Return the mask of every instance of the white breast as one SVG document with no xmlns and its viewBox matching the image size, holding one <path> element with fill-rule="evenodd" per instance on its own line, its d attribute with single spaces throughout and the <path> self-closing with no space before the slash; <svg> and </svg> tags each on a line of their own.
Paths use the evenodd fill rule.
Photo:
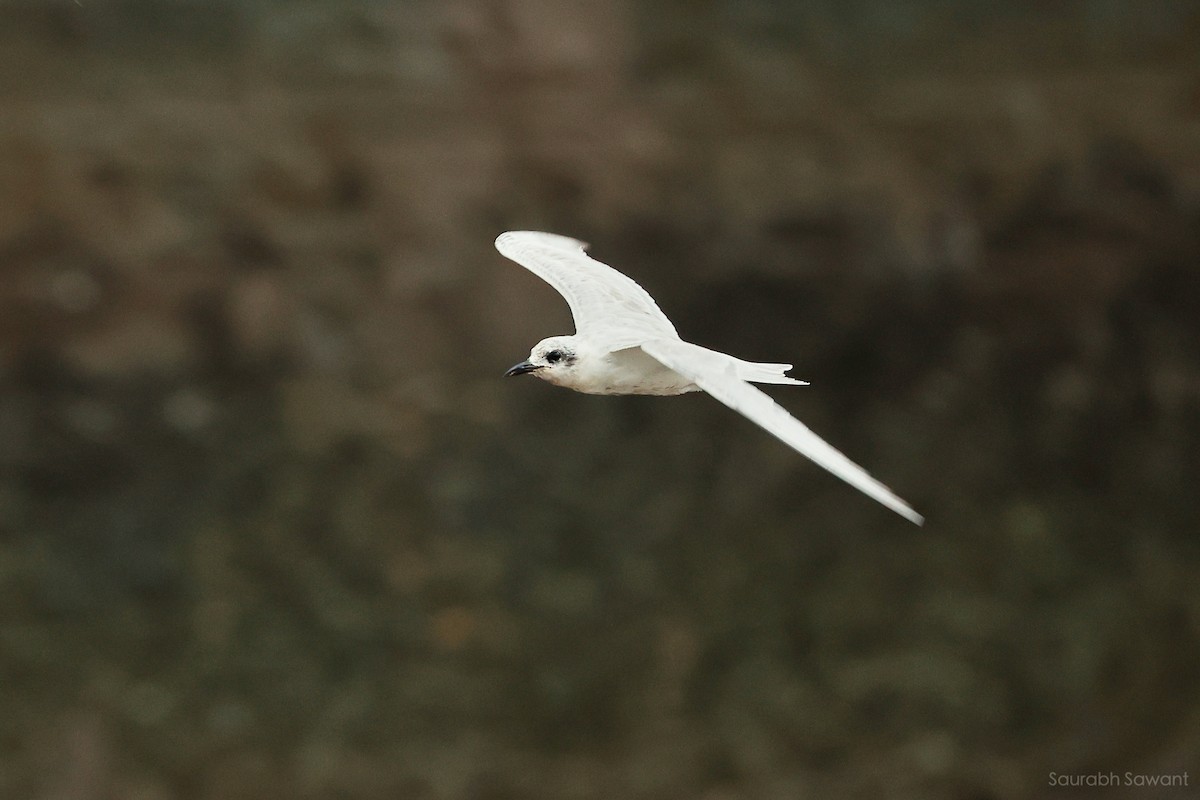
<svg viewBox="0 0 1200 800">
<path fill-rule="evenodd" d="M 580 392 L 592 394 L 620 394 L 673 395 L 700 390 L 692 381 L 667 367 L 636 347 L 609 353 L 597 358 L 583 359 L 577 366 L 571 383 L 562 385 Z"/>
</svg>

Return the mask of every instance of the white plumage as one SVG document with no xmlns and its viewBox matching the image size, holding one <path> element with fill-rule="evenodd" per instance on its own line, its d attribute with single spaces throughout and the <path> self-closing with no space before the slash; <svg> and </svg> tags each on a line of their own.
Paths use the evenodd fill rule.
<svg viewBox="0 0 1200 800">
<path fill-rule="evenodd" d="M 528 359 L 508 370 L 509 375 L 531 373 L 551 383 L 587 393 L 672 395 L 701 389 L 743 415 L 825 469 L 914 523 L 922 524 L 924 519 L 900 498 L 750 383 L 805 384 L 784 374 L 792 365 L 749 362 L 684 341 L 650 295 L 632 279 L 586 255 L 584 242 L 554 234 L 527 231 L 502 233 L 495 242 L 499 252 L 538 275 L 562 294 L 570 306 L 577 330 L 573 336 L 553 336 L 535 345 Z"/>
</svg>

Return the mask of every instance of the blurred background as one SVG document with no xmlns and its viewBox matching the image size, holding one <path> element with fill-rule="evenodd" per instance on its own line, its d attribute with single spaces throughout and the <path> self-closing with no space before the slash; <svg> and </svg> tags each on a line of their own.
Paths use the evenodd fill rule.
<svg viewBox="0 0 1200 800">
<path fill-rule="evenodd" d="M 1200 8 L 1183 0 L 984 3 L 977 0 L 588 0 L 1 0 L 0 5 L 0 797 L 38 800 L 332 798 L 446 800 L 1169 797 L 1194 796 L 1200 760 Z M 918 529 L 814 466 L 710 398 L 591 397 L 500 375 L 540 338 L 572 329 L 557 293 L 492 249 L 494 236 L 513 227 L 571 234 L 648 288 L 687 339 L 750 359 L 791 362 L 812 387 L 770 393 L 928 516 Z M 1184 773 L 1190 788 L 1068 790 L 1049 775 Z"/>
</svg>

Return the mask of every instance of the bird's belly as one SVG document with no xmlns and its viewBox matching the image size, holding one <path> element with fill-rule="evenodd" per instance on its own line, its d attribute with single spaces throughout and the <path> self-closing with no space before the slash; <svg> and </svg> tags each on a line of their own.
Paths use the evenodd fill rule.
<svg viewBox="0 0 1200 800">
<path fill-rule="evenodd" d="M 596 384 L 577 390 L 591 394 L 616 395 L 652 395 L 663 396 L 676 395 L 699 390 L 698 386 L 684 378 L 675 374 L 674 379 L 652 380 L 615 381 L 602 384 Z"/>
<path fill-rule="evenodd" d="M 599 394 L 675 395 L 698 390 L 697 386 L 689 379 L 672 370 L 646 354 L 637 347 L 612 353 L 603 361 L 595 372 L 586 376 L 582 386 L 572 387 L 586 393 Z"/>
</svg>

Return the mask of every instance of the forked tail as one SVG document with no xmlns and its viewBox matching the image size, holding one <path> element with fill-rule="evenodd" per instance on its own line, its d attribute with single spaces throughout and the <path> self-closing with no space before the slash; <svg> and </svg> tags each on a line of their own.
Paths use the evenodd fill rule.
<svg viewBox="0 0 1200 800">
<path fill-rule="evenodd" d="M 790 364 L 768 363 L 751 362 L 735 359 L 738 376 L 743 380 L 753 383 L 770 384 L 808 385 L 808 382 L 789 377 L 784 374 L 794 366 Z"/>
</svg>

